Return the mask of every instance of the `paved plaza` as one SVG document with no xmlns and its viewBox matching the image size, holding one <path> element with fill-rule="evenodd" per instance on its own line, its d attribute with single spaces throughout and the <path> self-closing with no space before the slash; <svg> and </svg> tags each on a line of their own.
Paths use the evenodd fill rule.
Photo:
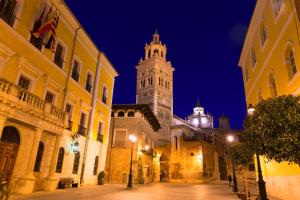
<svg viewBox="0 0 300 200">
<path fill-rule="evenodd" d="M 57 190 L 53 192 L 36 192 L 32 194 L 28 195 L 15 195 L 11 196 L 10 200 L 96 200 L 100 199 L 111 200 L 136 200 L 134 199 L 143 200 L 236 200 L 238 199 L 231 191 L 226 182 L 216 182 L 214 183 L 198 185 L 174 184 L 164 184 L 140 185 L 136 186 L 132 189 L 128 190 L 124 185 L 115 185 L 93 186 L 82 187 L 77 189 L 73 189 Z"/>
</svg>

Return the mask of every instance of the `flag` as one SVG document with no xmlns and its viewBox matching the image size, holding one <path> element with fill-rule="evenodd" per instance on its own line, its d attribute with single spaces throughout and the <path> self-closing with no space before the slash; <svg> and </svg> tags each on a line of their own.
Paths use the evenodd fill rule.
<svg viewBox="0 0 300 200">
<path fill-rule="evenodd" d="M 52 12 L 52 5 L 48 12 L 45 18 L 45 19 L 42 20 L 42 24 L 37 31 L 36 31 L 32 34 L 37 38 L 43 38 L 43 36 L 44 36 L 46 32 L 48 32 L 51 27 L 51 22 L 52 22 L 51 20 L 52 16 L 51 18 Z"/>
<path fill-rule="evenodd" d="M 32 32 L 33 33 L 39 30 L 43 22 L 44 15 L 45 13 L 46 5 L 45 5 L 41 14 L 38 20 L 35 22 Z"/>
</svg>

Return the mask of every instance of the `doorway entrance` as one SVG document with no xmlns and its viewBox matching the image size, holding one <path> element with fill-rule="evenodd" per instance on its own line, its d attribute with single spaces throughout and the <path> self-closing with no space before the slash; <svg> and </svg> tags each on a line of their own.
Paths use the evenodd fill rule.
<svg viewBox="0 0 300 200">
<path fill-rule="evenodd" d="M 3 130 L 0 142 L 0 179 L 5 179 L 9 184 L 14 167 L 15 162 L 17 155 L 20 143 L 20 136 L 18 131 L 15 127 L 11 126 L 6 126 Z"/>
</svg>

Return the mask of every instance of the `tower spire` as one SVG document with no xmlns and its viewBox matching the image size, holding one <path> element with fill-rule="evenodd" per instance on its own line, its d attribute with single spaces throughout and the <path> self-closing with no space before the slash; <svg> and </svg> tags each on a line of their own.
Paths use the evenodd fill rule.
<svg viewBox="0 0 300 200">
<path fill-rule="evenodd" d="M 200 101 L 198 96 L 196 106 L 194 107 L 201 107 Z"/>
</svg>

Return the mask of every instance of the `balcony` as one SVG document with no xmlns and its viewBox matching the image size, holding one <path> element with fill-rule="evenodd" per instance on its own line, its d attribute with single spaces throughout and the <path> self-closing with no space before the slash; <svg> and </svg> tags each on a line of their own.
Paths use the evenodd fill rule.
<svg viewBox="0 0 300 200">
<path fill-rule="evenodd" d="M 87 135 L 87 128 L 82 125 L 78 125 L 78 129 L 77 133 L 80 135 L 85 136 Z"/>
<path fill-rule="evenodd" d="M 47 102 L 39 97 L 24 89 L 23 89 L 4 79 L 0 79 L 0 103 L 15 109 L 17 110 L 16 113 L 24 112 L 28 114 L 33 117 L 36 117 L 47 122 L 57 125 L 61 127 L 65 127 L 67 121 L 65 112 L 56 107 L 50 103 Z M 38 121 L 37 120 L 33 120 L 33 123 Z M 14 113 L 7 113 L 12 115 Z M 14 118 L 16 116 L 10 116 Z"/>
<path fill-rule="evenodd" d="M 100 133 L 98 133 L 97 136 L 97 141 L 101 143 L 103 143 L 104 135 Z"/>
</svg>

